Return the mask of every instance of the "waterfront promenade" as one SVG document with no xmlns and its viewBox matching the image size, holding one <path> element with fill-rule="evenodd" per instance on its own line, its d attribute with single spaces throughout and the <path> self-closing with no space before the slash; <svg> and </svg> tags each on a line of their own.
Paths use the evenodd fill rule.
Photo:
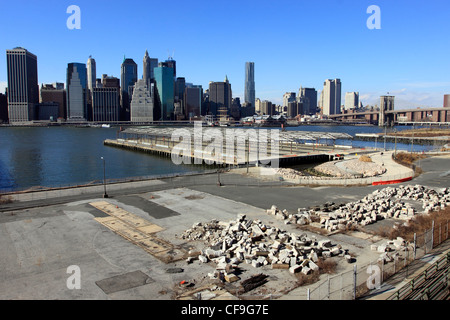
<svg viewBox="0 0 450 320">
<path fill-rule="evenodd" d="M 113 183 L 90 185 L 75 187 L 36 190 L 36 191 L 15 192 L 6 194 L 13 202 L 23 202 L 56 199 L 68 199 L 79 196 L 100 195 L 104 194 L 106 189 L 107 194 L 127 193 L 131 190 L 161 189 L 170 186 L 215 185 L 219 182 L 223 185 L 271 186 L 290 186 L 294 185 L 305 186 L 365 186 L 380 183 L 391 183 L 411 179 L 415 175 L 413 170 L 397 163 L 392 158 L 393 151 L 386 152 L 364 151 L 371 156 L 373 162 L 386 167 L 386 172 L 375 177 L 347 179 L 343 178 L 321 177 L 306 176 L 295 179 L 287 179 L 278 174 L 276 168 L 264 167 L 243 167 L 236 169 L 219 169 L 210 169 L 206 173 L 192 174 L 176 174 L 158 178 L 134 181 L 126 181 Z M 362 154 L 354 153 L 345 155 L 345 159 L 337 162 L 343 162 L 358 158 Z"/>
</svg>

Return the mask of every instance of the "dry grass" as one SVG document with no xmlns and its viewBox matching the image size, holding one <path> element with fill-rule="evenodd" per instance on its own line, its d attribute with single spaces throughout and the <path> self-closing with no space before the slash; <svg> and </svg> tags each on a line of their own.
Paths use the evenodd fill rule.
<svg viewBox="0 0 450 320">
<path fill-rule="evenodd" d="M 417 160 L 426 158 L 426 155 L 413 153 L 400 152 L 396 154 L 396 160 L 397 160 L 403 163 L 410 164 L 410 165 L 417 161 Z"/>
<path fill-rule="evenodd" d="M 359 159 L 359 161 L 366 162 L 372 162 L 372 160 L 369 156 L 365 155 L 362 155 Z"/>
<path fill-rule="evenodd" d="M 416 216 L 409 221 L 407 225 L 402 225 L 395 229 L 391 228 L 383 228 L 378 231 L 377 234 L 383 237 L 391 239 L 395 239 L 397 237 L 401 237 L 408 241 L 412 242 L 414 239 L 414 233 L 421 234 L 428 230 L 432 229 L 432 223 L 434 220 L 435 226 L 439 226 L 440 224 L 447 223 L 450 219 L 450 207 L 445 207 L 447 208 L 437 211 L 435 211 L 427 215 L 425 214 L 421 214 Z"/>
<path fill-rule="evenodd" d="M 399 136 L 403 136 L 412 137 L 412 136 L 417 137 L 433 137 L 446 136 L 450 136 L 450 129 L 429 128 L 419 128 L 421 129 L 416 129 L 404 130 L 397 132 L 398 137 Z"/>
<path fill-rule="evenodd" d="M 319 259 L 319 260 L 317 263 L 318 266 L 321 274 L 334 274 L 336 270 L 337 264 L 337 262 L 333 259 Z"/>
</svg>

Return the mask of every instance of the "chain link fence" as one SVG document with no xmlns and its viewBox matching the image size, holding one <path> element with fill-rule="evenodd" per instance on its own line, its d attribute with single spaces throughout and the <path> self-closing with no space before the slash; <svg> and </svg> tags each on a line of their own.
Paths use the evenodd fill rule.
<svg viewBox="0 0 450 320">
<path fill-rule="evenodd" d="M 348 271 L 331 277 L 307 289 L 307 299 L 312 300 L 346 300 L 357 299 L 368 293 L 370 290 L 378 288 L 391 277 L 395 276 L 400 279 L 404 279 L 416 271 L 411 267 L 411 263 L 416 260 L 421 259 L 428 255 L 432 249 L 449 239 L 449 221 L 447 221 L 433 227 L 420 234 L 414 234 L 414 241 L 401 250 L 393 252 L 389 261 L 380 261 L 380 259 L 364 265 L 355 265 L 353 270 Z"/>
</svg>

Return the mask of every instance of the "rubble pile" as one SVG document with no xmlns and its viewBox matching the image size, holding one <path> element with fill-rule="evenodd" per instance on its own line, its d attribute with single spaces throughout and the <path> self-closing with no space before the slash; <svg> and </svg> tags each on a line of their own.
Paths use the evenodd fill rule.
<svg viewBox="0 0 450 320">
<path fill-rule="evenodd" d="M 278 209 L 275 205 L 272 205 L 271 209 L 267 209 L 267 213 L 273 215 L 278 219 L 283 220 L 285 224 L 291 224 L 303 225 L 310 224 L 311 222 L 311 215 L 310 211 L 305 209 L 306 208 L 298 208 L 298 212 L 295 214 L 290 214 L 286 209 L 282 210 Z"/>
<path fill-rule="evenodd" d="M 237 219 L 226 222 L 214 220 L 204 223 L 196 223 L 189 229 L 179 236 L 183 239 L 204 241 L 207 247 L 200 251 L 192 252 L 186 262 L 191 263 L 195 258 L 204 263 L 212 261 L 216 264 L 215 272 L 208 274 L 212 280 L 217 278 L 231 282 L 238 280 L 234 272 L 240 263 L 245 263 L 254 267 L 270 266 L 274 269 L 288 269 L 292 273 L 300 272 L 307 274 L 319 269 L 318 263 L 320 258 L 326 259 L 335 256 L 347 256 L 347 250 L 343 250 L 340 245 L 333 245 L 330 240 L 319 241 L 314 237 L 310 237 L 305 234 L 299 235 L 282 230 L 276 227 L 268 226 L 259 220 L 247 220 L 245 214 L 239 214 Z"/>
<path fill-rule="evenodd" d="M 410 251 L 414 251 L 414 244 L 411 244 L 405 240 L 401 237 L 397 237 L 395 240 L 391 240 L 384 243 L 380 245 L 375 244 L 371 246 L 371 250 L 380 253 L 378 261 L 384 264 L 391 262 L 398 258 L 401 252 Z"/>
<path fill-rule="evenodd" d="M 408 220 L 418 213 L 414 207 L 409 203 L 403 201 L 408 200 L 421 201 L 425 214 L 435 210 L 442 209 L 450 205 L 450 188 L 445 188 L 438 191 L 431 188 L 419 185 L 409 186 L 389 187 L 375 191 L 362 199 L 357 201 L 339 205 L 337 209 L 326 213 L 309 210 L 320 216 L 320 222 L 325 229 L 329 231 L 334 231 L 340 229 L 345 229 L 355 224 L 364 226 L 386 218 L 391 218 Z"/>
</svg>

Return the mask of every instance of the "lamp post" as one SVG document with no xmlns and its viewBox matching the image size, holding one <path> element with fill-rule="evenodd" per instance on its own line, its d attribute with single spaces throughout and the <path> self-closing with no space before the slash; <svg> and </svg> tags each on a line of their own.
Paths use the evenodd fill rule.
<svg viewBox="0 0 450 320">
<path fill-rule="evenodd" d="M 394 129 L 395 137 L 395 144 L 394 155 L 394 159 L 396 159 L 397 149 L 397 129 Z"/>
<path fill-rule="evenodd" d="M 105 170 L 106 164 L 105 166 L 105 161 L 104 157 L 101 157 L 101 160 L 103 160 L 103 177 L 104 193 L 103 198 L 108 198 L 108 196 L 106 190 L 106 177 Z"/>
</svg>

